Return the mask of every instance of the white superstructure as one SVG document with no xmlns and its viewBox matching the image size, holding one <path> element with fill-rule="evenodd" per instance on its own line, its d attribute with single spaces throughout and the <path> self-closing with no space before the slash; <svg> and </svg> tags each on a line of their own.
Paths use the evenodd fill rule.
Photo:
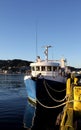
<svg viewBox="0 0 81 130">
<path fill-rule="evenodd" d="M 36 62 L 30 64 L 31 68 L 31 73 L 33 77 L 38 77 L 36 76 L 40 74 L 46 78 L 53 80 L 55 80 L 60 81 L 58 80 L 63 81 L 62 79 L 64 79 L 64 74 L 66 67 L 66 60 L 63 59 L 63 58 L 60 60 L 48 60 L 48 48 L 52 46 L 46 46 L 45 49 L 46 47 L 44 54 L 45 52 L 46 58 L 45 60 L 41 60 L 39 56 L 37 58 Z"/>
</svg>

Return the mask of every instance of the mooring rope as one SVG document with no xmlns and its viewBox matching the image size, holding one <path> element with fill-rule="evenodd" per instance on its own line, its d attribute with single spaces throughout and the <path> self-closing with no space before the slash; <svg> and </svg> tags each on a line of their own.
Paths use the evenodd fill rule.
<svg viewBox="0 0 81 130">
<path fill-rule="evenodd" d="M 47 83 L 45 79 L 44 79 L 47 86 L 52 90 L 56 92 L 62 92 L 66 90 L 66 89 L 61 90 L 57 90 L 53 88 Z"/>
<path fill-rule="evenodd" d="M 50 109 L 58 108 L 67 104 L 68 103 L 74 102 L 74 100 L 68 101 L 65 102 L 56 106 L 47 106 L 43 104 L 37 99 L 36 98 L 37 101 L 42 107 Z"/>
<path fill-rule="evenodd" d="M 45 81 L 44 79 L 44 85 L 47 92 L 49 96 L 53 101 L 57 102 L 61 102 L 65 101 L 66 97 L 66 96 L 62 99 L 60 100 L 56 99 L 51 95 L 46 86 Z"/>
<path fill-rule="evenodd" d="M 63 103 L 56 106 L 49 106 L 45 105 L 42 103 L 37 99 L 35 100 L 43 107 L 49 109 L 53 109 L 61 107 L 68 104 L 68 103 L 77 102 L 81 102 L 81 100 L 69 100 Z"/>
</svg>

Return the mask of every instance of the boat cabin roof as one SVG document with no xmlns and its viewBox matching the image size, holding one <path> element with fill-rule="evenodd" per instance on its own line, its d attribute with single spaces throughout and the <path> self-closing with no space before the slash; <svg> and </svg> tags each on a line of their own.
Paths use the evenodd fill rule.
<svg viewBox="0 0 81 130">
<path fill-rule="evenodd" d="M 35 62 L 30 64 L 31 68 L 33 66 L 58 66 L 56 67 L 60 66 L 60 64 L 53 61 L 43 61 L 39 62 Z"/>
</svg>

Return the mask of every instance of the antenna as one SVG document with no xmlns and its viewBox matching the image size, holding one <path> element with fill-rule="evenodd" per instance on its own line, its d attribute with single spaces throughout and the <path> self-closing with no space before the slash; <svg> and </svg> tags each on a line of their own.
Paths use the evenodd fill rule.
<svg viewBox="0 0 81 130">
<path fill-rule="evenodd" d="M 47 46 L 43 46 L 45 49 L 44 54 L 45 52 L 47 62 L 48 60 L 48 48 L 53 47 L 49 45 Z"/>
<path fill-rule="evenodd" d="M 38 55 L 38 51 L 37 40 L 37 23 L 36 25 L 36 58 Z"/>
</svg>

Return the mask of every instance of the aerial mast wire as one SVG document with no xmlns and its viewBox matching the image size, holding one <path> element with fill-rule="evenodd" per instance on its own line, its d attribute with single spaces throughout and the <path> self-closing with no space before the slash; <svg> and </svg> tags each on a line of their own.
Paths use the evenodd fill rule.
<svg viewBox="0 0 81 130">
<path fill-rule="evenodd" d="M 38 46 L 37 43 L 38 45 L 37 41 L 38 43 L 37 36 L 37 22 L 36 24 L 36 58 L 38 55 Z"/>
</svg>

